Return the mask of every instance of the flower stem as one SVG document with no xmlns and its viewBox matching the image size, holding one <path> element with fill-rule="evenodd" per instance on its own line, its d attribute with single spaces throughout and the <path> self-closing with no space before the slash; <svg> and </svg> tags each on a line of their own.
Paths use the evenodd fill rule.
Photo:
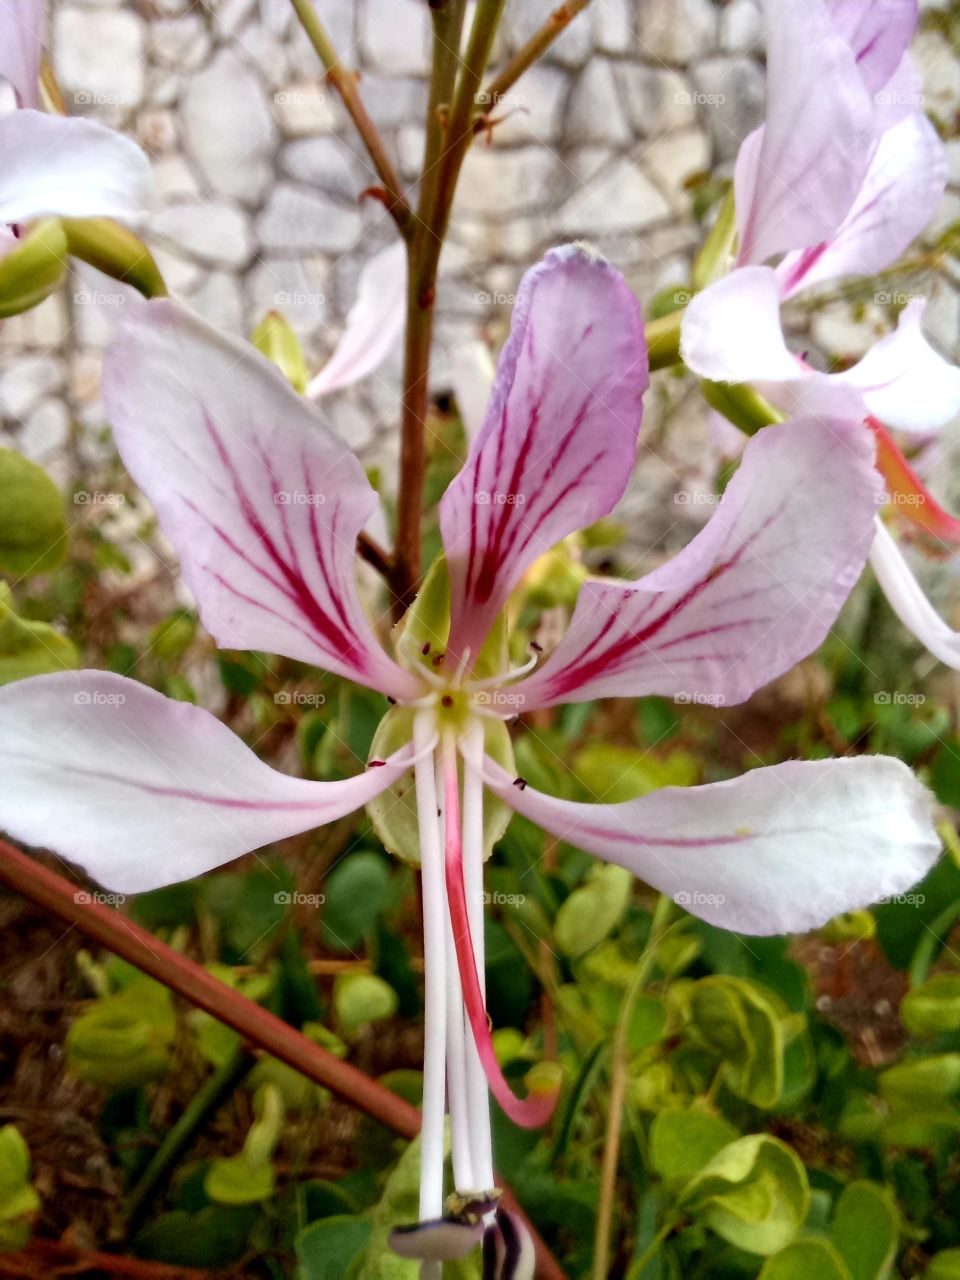
<svg viewBox="0 0 960 1280">
<path fill-rule="evenodd" d="M 488 114 L 525 71 L 537 62 L 562 33 L 573 19 L 588 6 L 591 0 L 568 0 L 551 13 L 546 21 L 517 52 L 507 64 L 488 85 L 483 96 L 483 113 Z"/>
<path fill-rule="evenodd" d="M 661 894 L 654 912 L 646 945 L 622 1002 L 615 1031 L 611 1057 L 610 1102 L 602 1165 L 592 1276 L 592 1280 L 607 1280 L 609 1269 L 617 1171 L 619 1158 L 622 1114 L 627 1083 L 629 1027 L 636 999 L 646 985 L 655 960 L 658 945 L 667 931 L 665 927 L 672 908 L 671 900 Z"/>
<path fill-rule="evenodd" d="M 363 142 L 386 193 L 385 205 L 405 238 L 411 234 L 413 215 L 403 191 L 397 174 L 377 128 L 365 108 L 357 87 L 357 74 L 343 67 L 311 0 L 290 0 L 306 34 L 326 69 L 326 77 L 339 94 Z"/>
</svg>

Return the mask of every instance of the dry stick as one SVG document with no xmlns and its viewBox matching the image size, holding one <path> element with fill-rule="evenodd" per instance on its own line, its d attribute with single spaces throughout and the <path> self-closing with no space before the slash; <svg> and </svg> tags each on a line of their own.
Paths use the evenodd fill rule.
<svg viewBox="0 0 960 1280">
<path fill-rule="evenodd" d="M 360 135 L 388 197 L 386 205 L 405 238 L 409 235 L 412 227 L 412 213 L 392 161 L 376 126 L 366 110 L 357 88 L 358 74 L 344 68 L 310 0 L 292 0 L 293 7 L 310 41 L 326 69 L 326 78 L 335 88 Z"/>
<path fill-rule="evenodd" d="M 483 98 L 483 115 L 489 114 L 496 106 L 501 98 L 513 85 L 545 52 L 562 33 L 573 19 L 588 6 L 591 0 L 569 0 L 554 11 L 539 30 L 522 46 L 504 68 L 488 85 Z"/>
<path fill-rule="evenodd" d="M 232 989 L 188 957 L 183 956 L 126 917 L 78 892 L 77 885 L 0 839 L 0 882 L 118 955 L 312 1081 L 321 1084 L 406 1139 L 415 1138 L 420 1128 L 420 1111 L 359 1070 L 315 1044 L 277 1016 Z M 565 1280 L 564 1274 L 531 1224 L 524 1218 L 537 1246 L 538 1274 L 542 1280 Z M 505 1201 L 516 1211 L 523 1213 L 505 1187 Z"/>
</svg>

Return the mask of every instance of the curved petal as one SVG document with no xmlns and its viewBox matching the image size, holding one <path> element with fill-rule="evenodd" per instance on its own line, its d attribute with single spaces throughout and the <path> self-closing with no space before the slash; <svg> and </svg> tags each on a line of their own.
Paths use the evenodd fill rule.
<svg viewBox="0 0 960 1280">
<path fill-rule="evenodd" d="M 149 163 L 143 151 L 131 140 L 92 121 L 60 117 L 24 109 L 0 119 L 0 223 L 13 224 L 45 216 L 84 217 L 105 216 L 127 221 L 143 216 L 151 200 L 153 185 Z"/>
<path fill-rule="evenodd" d="M 820 244 L 840 225 L 854 201 L 868 167 L 875 138 L 874 110 L 871 95 L 857 69 L 855 54 L 832 22 L 825 0 L 767 0 L 767 108 L 765 125 L 745 139 L 736 162 L 735 187 L 738 228 L 740 232 L 739 264 L 761 263 L 774 254 Z"/>
<path fill-rule="evenodd" d="M 692 542 L 673 559 L 635 583 L 588 581 L 582 586 L 569 630 L 541 669 L 510 689 L 522 709 L 607 696 L 674 695 L 690 701 L 735 705 L 819 646 L 862 570 L 871 544 L 880 479 L 873 467 L 873 441 L 858 423 L 801 419 L 763 430 L 751 440 L 714 516 Z"/>
<path fill-rule="evenodd" d="M 357 459 L 270 363 L 243 341 L 226 338 L 172 302 L 160 300 L 142 306 L 128 318 L 107 357 L 103 377 L 104 399 L 122 459 L 154 506 L 164 530 L 180 557 L 183 575 L 197 599 L 204 625 L 222 647 L 268 650 L 324 667 L 399 698 L 415 696 L 419 686 L 380 648 L 359 600 L 356 582 L 356 539 L 379 502 Z"/>
<path fill-rule="evenodd" d="M 874 94 L 887 83 L 898 67 L 907 48 L 918 19 L 918 0 L 847 0 L 832 0 L 831 21 L 854 52 L 857 66 L 868 90 Z"/>
<path fill-rule="evenodd" d="M 761 265 L 736 269 L 693 297 L 685 310 L 681 330 L 681 353 L 689 368 L 702 377 L 725 382 L 794 380 L 803 375 L 802 366 L 786 345 L 780 321 L 780 287 L 775 270 Z"/>
<path fill-rule="evenodd" d="M 356 299 L 347 316 L 344 331 L 336 348 L 327 363 L 308 385 L 306 394 L 313 400 L 330 392 L 353 384 L 375 370 L 390 354 L 402 332 L 405 313 L 407 269 L 405 244 L 400 241 L 372 256 L 359 275 Z"/>
<path fill-rule="evenodd" d="M 648 374 L 642 319 L 637 301 L 618 272 L 582 245 L 554 249 L 525 276 L 517 296 L 510 336 L 502 351 L 483 429 L 474 441 L 467 462 L 440 502 L 440 525 L 450 574 L 452 595 L 451 651 L 477 653 L 494 619 L 528 565 L 565 536 L 607 514 L 623 494 L 633 465 Z"/>
<path fill-rule="evenodd" d="M 265 844 L 324 824 L 355 811 L 397 780 L 411 764 L 411 749 L 404 748 L 383 765 L 342 782 L 311 782 L 288 777 L 271 769 L 210 713 L 191 704 L 174 701 L 137 682 L 110 673 L 79 671 L 31 678 L 0 687 L 0 827 L 25 844 L 53 848 L 110 889 L 126 893 L 140 892 L 194 877 Z"/>
<path fill-rule="evenodd" d="M 472 443 L 482 429 L 495 378 L 495 366 L 489 349 L 485 343 L 479 340 L 473 340 L 459 346 L 451 355 L 451 381 L 457 405 L 468 441 Z"/>
<path fill-rule="evenodd" d="M 934 497 L 883 426 L 876 419 L 868 418 L 867 423 L 877 440 L 877 454 L 876 465 L 884 480 L 886 492 L 897 514 L 944 543 L 960 547 L 960 520 L 946 511 Z"/>
<path fill-rule="evenodd" d="M 870 553 L 870 563 L 893 611 L 907 629 L 936 657 L 950 667 L 960 670 L 960 633 L 951 629 L 940 617 L 928 600 L 891 535 L 878 517 L 876 521 L 876 533 Z"/>
<path fill-rule="evenodd" d="M 39 76 L 44 20 L 44 0 L 6 0 L 0 12 L 0 79 L 9 83 L 16 93 L 17 100 L 22 107 L 39 108 L 41 104 Z"/>
<path fill-rule="evenodd" d="M 943 359 L 932 347 L 923 332 L 922 322 L 927 300 L 913 298 L 901 313 L 896 330 L 882 338 L 849 370 L 833 376 L 833 381 L 855 388 L 860 394 L 869 412 L 887 426 L 904 431 L 929 432 L 952 420 L 960 411 L 960 368 Z"/>
<path fill-rule="evenodd" d="M 777 268 L 784 298 L 799 290 L 847 276 L 872 276 L 896 262 L 929 222 L 943 195 L 947 180 L 946 149 L 932 123 L 917 111 L 883 134 L 862 187 L 843 223 L 827 242 L 800 253 L 788 254 Z"/>
<path fill-rule="evenodd" d="M 836 915 L 903 892 L 921 879 L 938 858 L 941 846 L 932 822 L 932 797 L 901 761 L 883 756 L 786 763 L 756 770 L 729 781 L 688 788 L 665 788 L 636 800 L 613 804 L 576 803 L 549 797 L 528 786 L 519 790 L 505 771 L 484 758 L 486 784 L 510 807 L 561 840 L 623 866 L 700 917 L 722 928 L 755 935 L 801 932 L 821 925 Z"/>
</svg>

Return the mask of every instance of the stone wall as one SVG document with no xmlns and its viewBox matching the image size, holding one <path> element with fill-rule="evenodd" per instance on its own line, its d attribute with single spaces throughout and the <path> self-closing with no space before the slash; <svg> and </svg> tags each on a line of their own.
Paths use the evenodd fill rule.
<svg viewBox="0 0 960 1280">
<path fill-rule="evenodd" d="M 300 334 L 317 364 L 334 346 L 362 262 L 394 234 L 382 207 L 357 195 L 376 179 L 339 101 L 322 81 L 317 60 L 285 0 L 125 0 L 56 0 L 50 19 L 54 66 L 71 110 L 132 131 L 152 157 L 160 197 L 147 234 L 173 292 L 227 331 L 248 332 L 268 308 L 281 309 Z M 684 281 L 698 232 L 690 183 L 712 170 L 727 171 L 742 139 L 762 116 L 764 91 L 758 0 L 594 0 L 539 65 L 526 74 L 497 113 L 501 120 L 467 159 L 443 266 L 434 385 L 441 386 L 450 347 L 486 327 L 498 336 L 522 270 L 556 239 L 588 236 L 624 270 L 641 297 Z M 102 448 L 97 431 L 71 432 L 71 422 L 101 426 L 97 398 L 99 355 L 125 300 L 121 289 L 84 269 L 65 292 L 0 328 L 0 402 L 6 435 L 28 454 L 56 466 Z M 429 29 L 426 0 L 317 0 L 317 7 L 346 63 L 360 67 L 362 95 L 408 183 L 414 181 L 422 156 Z M 397 414 L 399 351 L 378 375 L 327 403 L 338 427 L 352 443 L 389 454 Z M 956 54 L 936 30 L 917 37 L 933 108 L 942 119 L 955 114 L 960 95 Z M 556 0 L 509 0 L 495 59 L 502 60 L 544 20 Z M 653 421 L 691 400 L 685 383 L 659 389 Z M 956 342 L 956 297 L 936 301 L 937 326 L 944 341 Z M 679 457 L 662 456 L 659 488 L 674 489 L 685 480 Z M 956 196 L 944 217 L 958 217 Z M 846 309 L 833 322 L 848 324 Z"/>
</svg>

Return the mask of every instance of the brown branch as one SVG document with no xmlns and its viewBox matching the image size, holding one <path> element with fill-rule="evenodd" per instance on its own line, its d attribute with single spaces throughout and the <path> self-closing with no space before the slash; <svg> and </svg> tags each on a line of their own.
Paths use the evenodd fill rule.
<svg viewBox="0 0 960 1280">
<path fill-rule="evenodd" d="M 315 1044 L 277 1016 L 232 989 L 194 961 L 172 949 L 119 912 L 93 900 L 63 876 L 46 867 L 4 840 L 0 840 L 0 882 L 107 948 L 278 1059 L 311 1080 L 327 1088 L 406 1139 L 413 1139 L 420 1129 L 420 1111 L 350 1064 Z M 537 1246 L 537 1275 L 543 1280 L 565 1280 L 564 1274 L 531 1224 L 524 1218 Z M 504 1185 L 505 1198 L 514 1209 L 520 1210 Z"/>
<path fill-rule="evenodd" d="M 363 531 L 358 536 L 358 553 L 365 560 L 389 583 L 391 582 L 393 570 L 392 558 L 381 545 Z"/>
<path fill-rule="evenodd" d="M 292 0 L 292 5 L 310 41 L 325 67 L 327 79 L 337 91 L 363 142 L 388 197 L 385 203 L 403 235 L 409 236 L 412 225 L 412 213 L 392 161 L 376 126 L 366 110 L 357 87 L 358 74 L 343 67 L 311 0 Z"/>
<path fill-rule="evenodd" d="M 568 0 L 554 11 L 539 30 L 532 35 L 507 64 L 489 84 L 482 97 L 482 115 L 488 115 L 518 79 L 543 55 L 562 33 L 574 18 L 588 6 L 591 0 Z"/>
</svg>

